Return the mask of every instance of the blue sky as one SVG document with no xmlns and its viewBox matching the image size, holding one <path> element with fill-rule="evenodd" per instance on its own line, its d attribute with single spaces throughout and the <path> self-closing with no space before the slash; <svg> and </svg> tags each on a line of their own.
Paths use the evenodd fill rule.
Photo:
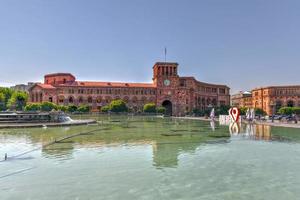
<svg viewBox="0 0 300 200">
<path fill-rule="evenodd" d="M 41 81 L 44 74 L 55 72 L 71 72 L 80 80 L 88 80 L 150 82 L 152 77 L 152 67 L 155 62 L 164 60 L 164 47 L 167 46 L 168 51 L 167 60 L 179 62 L 179 75 L 188 76 L 194 76 L 201 81 L 226 84 L 232 88 L 232 92 L 249 89 L 257 86 L 291 84 L 299 84 L 300 70 L 300 0 L 205 0 L 76 0 L 0 0 L 0 85 L 10 85 L 16 83 L 25 83 L 29 81 Z"/>
</svg>

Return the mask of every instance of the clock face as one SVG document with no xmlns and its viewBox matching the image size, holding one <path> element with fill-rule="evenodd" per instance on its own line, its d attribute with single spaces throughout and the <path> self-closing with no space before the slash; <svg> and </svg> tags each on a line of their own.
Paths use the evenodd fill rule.
<svg viewBox="0 0 300 200">
<path fill-rule="evenodd" d="M 164 84 L 165 86 L 169 86 L 170 84 L 170 80 L 166 79 L 165 81 L 164 79 Z"/>
</svg>

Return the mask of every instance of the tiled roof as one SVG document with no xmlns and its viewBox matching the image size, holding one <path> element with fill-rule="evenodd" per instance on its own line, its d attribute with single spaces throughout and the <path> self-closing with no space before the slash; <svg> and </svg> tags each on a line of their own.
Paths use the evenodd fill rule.
<svg viewBox="0 0 300 200">
<path fill-rule="evenodd" d="M 62 86 L 75 86 L 92 87 L 138 87 L 142 88 L 147 87 L 154 88 L 155 86 L 154 84 L 150 83 L 131 83 L 113 82 L 101 82 L 83 81 L 75 81 L 77 82 L 62 84 L 59 85 Z"/>
<path fill-rule="evenodd" d="M 75 76 L 70 73 L 52 73 L 50 74 L 46 74 L 44 77 L 58 76 L 67 76 L 65 75 L 70 76 L 71 76 L 75 78 Z"/>
<path fill-rule="evenodd" d="M 55 87 L 49 84 L 47 84 L 37 83 L 36 85 L 44 89 L 55 89 Z"/>
</svg>

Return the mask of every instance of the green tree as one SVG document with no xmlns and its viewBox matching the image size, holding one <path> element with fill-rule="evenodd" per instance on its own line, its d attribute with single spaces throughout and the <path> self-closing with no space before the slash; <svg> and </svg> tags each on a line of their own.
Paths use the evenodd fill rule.
<svg viewBox="0 0 300 200">
<path fill-rule="evenodd" d="M 29 103 L 31 104 L 27 104 L 24 109 L 26 111 L 40 111 L 41 109 L 41 104 L 39 103 Z"/>
<path fill-rule="evenodd" d="M 0 93 L 4 94 L 5 98 L 5 103 L 6 105 L 8 101 L 11 97 L 14 92 L 15 91 L 9 88 L 0 87 Z"/>
<path fill-rule="evenodd" d="M 0 111 L 6 110 L 5 109 L 5 104 L 6 106 L 5 99 L 5 95 L 2 93 L 0 93 Z"/>
<path fill-rule="evenodd" d="M 19 110 L 23 110 L 23 109 L 25 106 L 28 99 L 28 94 L 26 92 L 20 91 L 14 91 L 7 103 L 7 107 L 11 109 Z"/>
<path fill-rule="evenodd" d="M 80 112 L 81 112 L 85 113 L 90 111 L 90 110 L 89 106 L 85 105 L 81 105 L 77 110 Z"/>
<path fill-rule="evenodd" d="M 148 113 L 155 113 L 156 111 L 156 105 L 153 103 L 148 103 L 144 105 L 143 108 L 143 112 Z"/>
<path fill-rule="evenodd" d="M 67 107 L 67 111 L 71 113 L 77 111 L 78 107 L 75 105 L 70 105 Z"/>
<path fill-rule="evenodd" d="M 157 106 L 156 112 L 161 114 L 165 114 L 166 110 L 166 108 L 162 106 L 158 107 Z"/>
<path fill-rule="evenodd" d="M 242 107 L 238 110 L 240 110 L 240 114 L 242 115 L 246 115 L 246 113 L 248 109 L 247 107 Z"/>
<path fill-rule="evenodd" d="M 115 113 L 122 112 L 127 112 L 128 110 L 128 109 L 125 102 L 122 100 L 114 100 L 110 103 L 109 108 L 110 106 L 110 111 L 113 112 L 117 112 Z"/>
<path fill-rule="evenodd" d="M 228 115 L 228 111 L 230 108 L 230 106 L 228 105 L 221 105 L 221 106 L 216 108 L 216 115 Z"/>
<path fill-rule="evenodd" d="M 41 104 L 41 110 L 44 111 L 48 112 L 53 110 L 57 110 L 57 105 L 51 102 L 44 102 L 42 103 Z"/>
</svg>

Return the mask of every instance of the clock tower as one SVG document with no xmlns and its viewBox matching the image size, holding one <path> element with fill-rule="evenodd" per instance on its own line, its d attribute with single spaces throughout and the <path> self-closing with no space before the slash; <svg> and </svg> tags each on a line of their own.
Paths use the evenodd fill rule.
<svg viewBox="0 0 300 200">
<path fill-rule="evenodd" d="M 174 109 L 176 98 L 176 90 L 179 84 L 179 78 L 177 68 L 178 70 L 178 65 L 177 63 L 169 62 L 157 62 L 153 67 L 153 82 L 157 89 L 157 106 L 163 106 L 167 109 L 167 113 L 171 114 L 170 115 L 174 114 Z"/>
<path fill-rule="evenodd" d="M 177 63 L 169 62 L 157 62 L 153 67 L 153 80 L 154 84 L 158 87 L 165 87 L 163 88 L 170 87 L 176 87 L 178 82 L 178 74 L 177 69 L 178 65 Z"/>
</svg>

